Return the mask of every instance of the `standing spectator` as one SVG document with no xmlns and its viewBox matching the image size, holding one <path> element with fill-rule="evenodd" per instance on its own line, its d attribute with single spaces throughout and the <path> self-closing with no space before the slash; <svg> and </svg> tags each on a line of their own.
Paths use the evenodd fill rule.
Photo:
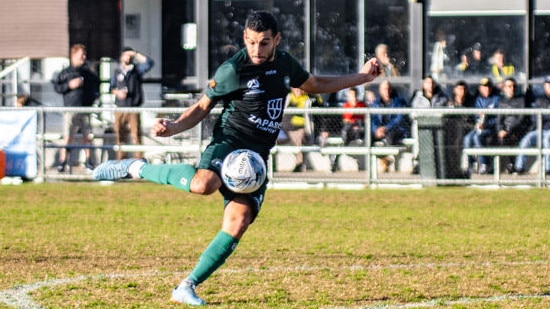
<svg viewBox="0 0 550 309">
<path fill-rule="evenodd" d="M 538 144 L 539 132 L 537 128 L 537 123 L 534 118 L 531 122 L 530 131 L 520 140 L 519 147 L 522 149 L 535 147 Z M 541 97 L 537 98 L 532 107 L 535 108 L 550 109 L 550 76 L 545 77 L 543 87 L 544 93 Z M 550 149 L 550 115 L 546 114 L 542 114 L 542 147 L 546 149 Z M 526 172 L 527 162 L 527 157 L 524 155 L 517 155 L 515 162 L 515 172 L 522 174 Z M 546 175 L 550 174 L 550 155 L 544 155 L 545 171 Z"/>
<path fill-rule="evenodd" d="M 285 116 L 283 125 L 291 144 L 297 146 L 312 144 L 313 132 L 312 123 L 309 114 L 294 114 L 287 117 Z M 291 92 L 286 96 L 286 106 L 289 108 L 298 108 L 300 109 L 309 108 L 313 106 L 322 106 L 322 98 L 318 95 L 310 95 L 300 88 L 291 88 Z M 298 152 L 296 155 L 296 167 L 295 171 L 306 171 L 306 166 L 304 163 L 304 156 L 302 152 Z"/>
<path fill-rule="evenodd" d="M 497 123 L 498 127 L 498 144 L 501 146 L 518 146 L 519 142 L 529 129 L 530 120 L 527 114 L 511 114 L 509 115 L 499 114 Z M 517 86 L 516 80 L 512 77 L 508 77 L 503 84 L 499 106 L 499 108 L 506 109 L 523 109 L 527 108 L 526 100 L 523 94 L 516 90 Z M 515 158 L 506 156 L 503 159 L 504 166 L 509 173 L 513 173 Z"/>
<path fill-rule="evenodd" d="M 154 61 L 149 57 L 140 53 L 129 47 L 125 47 L 120 56 L 120 65 L 115 71 L 110 81 L 111 93 L 115 95 L 115 103 L 117 107 L 138 107 L 142 105 L 143 101 L 142 79 L 144 74 L 150 70 L 154 65 Z M 142 143 L 141 120 L 140 113 L 127 113 L 115 112 L 114 132 L 115 132 L 117 145 L 124 144 L 128 141 L 128 134 L 130 134 L 132 139 L 132 143 L 138 145 Z M 123 159 L 125 156 L 123 152 L 117 151 L 117 159 Z M 136 152 L 134 157 L 142 158 L 142 152 Z"/>
<path fill-rule="evenodd" d="M 342 117 L 343 119 L 342 137 L 345 144 L 348 145 L 352 143 L 356 145 L 363 143 L 364 134 L 365 116 L 364 114 L 359 114 L 351 112 L 345 112 Z M 365 102 L 359 100 L 358 95 L 358 88 L 349 88 L 347 94 L 347 100 L 342 107 L 348 109 L 361 108 L 365 108 L 367 107 Z"/>
<path fill-rule="evenodd" d="M 400 76 L 400 72 L 396 69 L 389 56 L 389 50 L 387 44 L 378 44 L 375 49 L 375 57 L 380 61 L 382 72 L 380 77 L 395 77 Z"/>
<path fill-rule="evenodd" d="M 447 74 L 449 57 L 447 53 L 447 41 L 445 33 L 443 30 L 439 29 L 436 33 L 436 41 L 433 46 L 433 50 L 432 55 L 430 69 L 433 79 L 439 80 L 442 76 L 443 77 Z"/>
<path fill-rule="evenodd" d="M 506 77 L 513 77 L 515 73 L 515 67 L 511 64 L 506 62 L 505 54 L 502 49 L 497 49 L 493 54 L 491 60 L 491 73 L 492 77 L 499 87 L 500 88 L 501 84 Z"/>
<path fill-rule="evenodd" d="M 410 127 L 407 115 L 403 114 L 371 114 L 371 127 L 372 139 L 374 143 L 381 143 L 385 146 L 389 146 L 401 144 L 402 139 L 410 136 Z M 406 108 L 407 104 L 405 100 L 397 95 L 397 94 L 393 89 L 391 83 L 387 80 L 383 80 L 379 86 L 379 97 L 372 105 L 373 108 Z M 380 159 L 384 173 L 385 172 L 389 171 L 391 164 L 394 162 L 394 158 L 384 157 Z"/>
<path fill-rule="evenodd" d="M 471 148 L 469 147 L 481 148 L 492 143 L 497 133 L 497 115 L 493 115 L 481 113 L 475 116 L 475 124 L 474 129 L 469 132 L 464 138 L 464 148 Z M 474 108 L 487 109 L 498 108 L 500 97 L 499 95 L 495 93 L 493 84 L 490 78 L 485 77 L 481 79 L 478 88 L 479 93 L 475 100 Z M 485 156 L 480 156 L 477 158 L 478 168 L 477 172 L 480 174 L 486 174 L 491 172 L 489 165 L 489 159 Z M 472 156 L 468 156 L 468 173 L 473 174 L 475 158 Z"/>
<path fill-rule="evenodd" d="M 70 66 L 62 70 L 52 81 L 56 92 L 62 94 L 65 107 L 90 107 L 99 96 L 99 86 L 100 82 L 97 76 L 86 64 L 87 55 L 85 46 L 81 44 L 76 44 L 71 46 L 70 51 Z M 72 145 L 77 132 L 81 132 L 84 145 L 91 145 L 90 135 L 91 131 L 90 124 L 90 113 L 80 113 L 68 112 L 64 114 L 64 122 L 63 141 L 65 145 Z M 65 172 L 67 165 L 67 148 L 60 148 L 59 155 L 59 164 L 57 167 L 58 172 Z M 86 157 L 85 167 L 89 171 L 93 170 L 93 163 L 91 157 L 91 149 L 88 147 L 84 149 Z"/>
</svg>

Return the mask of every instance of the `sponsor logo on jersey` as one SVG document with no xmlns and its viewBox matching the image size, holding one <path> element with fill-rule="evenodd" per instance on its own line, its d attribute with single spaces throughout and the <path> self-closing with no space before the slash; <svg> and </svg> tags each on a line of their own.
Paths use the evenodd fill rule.
<svg viewBox="0 0 550 309">
<path fill-rule="evenodd" d="M 269 119 L 264 119 L 255 115 L 250 115 L 247 120 L 255 124 L 256 128 L 260 130 L 265 131 L 271 134 L 278 134 L 278 133 L 282 126 L 282 123 L 280 122 Z"/>
<path fill-rule="evenodd" d="M 267 70 L 265 73 L 266 76 L 272 75 L 276 75 L 277 74 L 277 70 L 273 69 L 271 70 Z"/>
<path fill-rule="evenodd" d="M 265 91 L 258 88 L 260 88 L 260 84 L 258 80 L 256 79 L 252 79 L 247 82 L 247 86 L 249 90 L 246 93 L 245 91 L 245 95 L 250 95 L 263 93 Z"/>
</svg>

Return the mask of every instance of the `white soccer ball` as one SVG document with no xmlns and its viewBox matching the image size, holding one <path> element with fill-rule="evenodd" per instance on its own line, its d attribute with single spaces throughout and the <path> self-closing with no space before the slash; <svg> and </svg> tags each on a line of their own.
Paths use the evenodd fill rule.
<svg viewBox="0 0 550 309">
<path fill-rule="evenodd" d="M 244 149 L 238 149 L 228 154 L 222 163 L 221 174 L 222 180 L 227 187 L 232 191 L 238 193 L 250 193 L 256 191 L 264 182 L 266 178 L 266 167 L 264 161 L 260 155 L 252 150 Z"/>
</svg>

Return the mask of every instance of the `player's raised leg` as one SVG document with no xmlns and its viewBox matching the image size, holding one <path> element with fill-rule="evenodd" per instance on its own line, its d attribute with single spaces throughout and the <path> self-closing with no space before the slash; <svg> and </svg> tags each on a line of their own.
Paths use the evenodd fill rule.
<svg viewBox="0 0 550 309">
<path fill-rule="evenodd" d="M 144 164 L 146 163 L 146 159 L 136 158 L 131 159 L 117 160 L 110 160 L 102 163 L 95 168 L 93 172 L 92 176 L 94 180 L 116 180 L 128 178 L 139 178 L 139 171 Z M 133 171 L 138 171 L 137 174 L 131 172 Z"/>
</svg>

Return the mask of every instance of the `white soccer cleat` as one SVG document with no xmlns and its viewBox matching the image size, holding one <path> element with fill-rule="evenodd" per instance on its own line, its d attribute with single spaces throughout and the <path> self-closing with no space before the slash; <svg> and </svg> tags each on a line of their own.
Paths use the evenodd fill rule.
<svg viewBox="0 0 550 309">
<path fill-rule="evenodd" d="M 176 303 L 181 304 L 185 304 L 195 306 L 199 306 L 206 305 L 205 301 L 197 296 L 195 292 L 195 284 L 191 280 L 185 279 L 172 291 L 172 295 L 170 301 Z"/>
</svg>

